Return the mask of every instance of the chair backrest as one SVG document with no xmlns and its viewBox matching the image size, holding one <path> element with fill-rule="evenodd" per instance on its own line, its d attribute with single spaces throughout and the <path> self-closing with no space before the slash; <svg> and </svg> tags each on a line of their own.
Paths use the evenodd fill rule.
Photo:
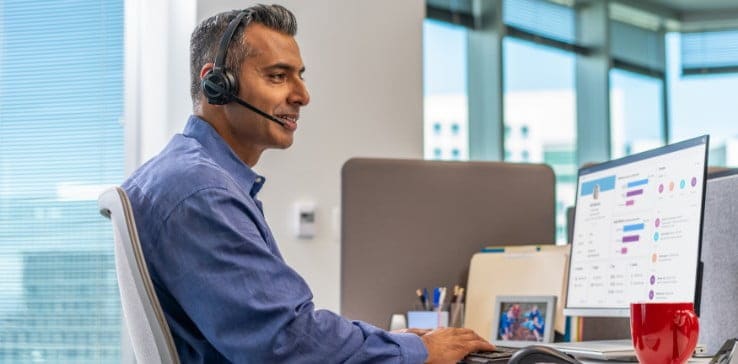
<svg viewBox="0 0 738 364">
<path fill-rule="evenodd" d="M 111 219 L 114 232 L 114 244 L 116 271 L 124 318 L 127 326 L 137 363 L 141 364 L 154 363 L 177 364 L 179 360 L 172 336 L 152 284 L 140 244 L 133 214 L 129 200 L 124 190 L 118 187 L 113 187 L 101 194 L 98 200 L 98 206 L 101 214 Z"/>
</svg>

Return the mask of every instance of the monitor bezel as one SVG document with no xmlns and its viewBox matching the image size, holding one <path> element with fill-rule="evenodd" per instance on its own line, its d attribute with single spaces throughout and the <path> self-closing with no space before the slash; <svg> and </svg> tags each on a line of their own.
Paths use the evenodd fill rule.
<svg viewBox="0 0 738 364">
<path fill-rule="evenodd" d="M 582 176 L 596 172 L 655 157 L 697 146 L 704 145 L 704 160 L 701 183 L 702 189 L 701 205 L 699 213 L 700 217 L 698 240 L 695 292 L 694 303 L 695 311 L 699 316 L 699 308 L 701 288 L 702 252 L 702 241 L 706 190 L 707 170 L 709 150 L 709 134 L 700 136 L 646 151 L 593 165 L 580 168 L 578 172 L 575 199 L 575 207 L 579 202 L 579 189 Z M 629 307 L 594 308 L 578 307 L 569 307 L 569 290 L 572 262 L 570 253 L 567 270 L 566 283 L 566 293 L 564 297 L 564 304 L 563 315 L 568 316 L 593 317 L 630 317 Z M 573 250 L 574 239 L 576 235 L 576 211 L 573 216 L 571 250 Z"/>
</svg>

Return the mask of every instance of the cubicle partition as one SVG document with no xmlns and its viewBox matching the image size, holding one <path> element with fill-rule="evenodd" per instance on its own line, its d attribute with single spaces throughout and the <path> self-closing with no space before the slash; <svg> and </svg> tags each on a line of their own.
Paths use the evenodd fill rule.
<svg viewBox="0 0 738 364">
<path fill-rule="evenodd" d="M 703 265 L 702 288 L 700 307 L 700 343 L 705 345 L 709 353 L 715 353 L 726 339 L 738 337 L 738 325 L 735 320 L 738 316 L 738 170 L 729 170 L 710 174 L 707 182 L 701 254 Z"/>
<path fill-rule="evenodd" d="M 555 242 L 555 214 L 554 173 L 549 166 L 538 164 L 520 164 L 497 162 L 449 162 L 437 161 L 357 158 L 347 161 L 342 168 L 341 229 L 341 313 L 348 318 L 363 320 L 387 329 L 391 314 L 406 312 L 418 304 L 416 288 L 444 286 L 451 288 L 455 284 L 465 284 L 472 255 L 486 246 L 497 245 L 547 244 Z M 489 277 L 491 285 L 496 280 L 512 277 Z"/>
</svg>

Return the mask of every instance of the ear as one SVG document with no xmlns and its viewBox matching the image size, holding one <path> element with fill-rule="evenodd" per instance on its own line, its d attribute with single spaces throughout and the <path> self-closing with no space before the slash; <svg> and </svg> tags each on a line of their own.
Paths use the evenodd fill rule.
<svg viewBox="0 0 738 364">
<path fill-rule="evenodd" d="M 205 75 L 213 69 L 214 65 L 213 63 L 207 63 L 202 66 L 202 67 L 199 75 L 201 80 Z"/>
</svg>

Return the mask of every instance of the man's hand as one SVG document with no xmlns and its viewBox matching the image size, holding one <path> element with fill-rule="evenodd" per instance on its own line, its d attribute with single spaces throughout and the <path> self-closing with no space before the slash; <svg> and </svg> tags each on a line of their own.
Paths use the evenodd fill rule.
<svg viewBox="0 0 738 364">
<path fill-rule="evenodd" d="M 428 329 L 406 328 L 404 329 L 399 329 L 391 331 L 393 333 L 410 333 L 415 334 L 418 336 L 422 336 L 432 331 Z"/>
<path fill-rule="evenodd" d="M 470 329 L 460 328 L 440 328 L 429 332 L 421 337 L 422 340 L 428 352 L 427 364 L 455 364 L 469 353 L 477 351 L 490 351 L 496 349 L 493 345 Z"/>
</svg>

